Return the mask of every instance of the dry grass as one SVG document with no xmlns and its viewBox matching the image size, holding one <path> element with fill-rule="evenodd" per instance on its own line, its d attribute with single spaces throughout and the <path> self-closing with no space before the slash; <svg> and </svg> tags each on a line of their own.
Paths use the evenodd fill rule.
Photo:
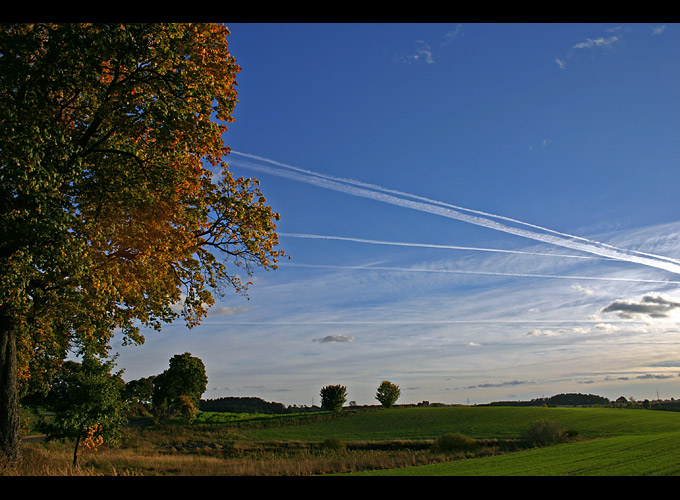
<svg viewBox="0 0 680 500">
<path fill-rule="evenodd" d="M 473 451 L 444 451 L 428 442 L 352 443 L 332 442 L 315 443 L 295 442 L 253 442 L 242 439 L 237 428 L 205 425 L 198 430 L 194 427 L 176 426 L 155 426 L 126 428 L 119 446 L 113 447 L 103 446 L 99 451 L 84 450 L 79 459 L 77 468 L 72 466 L 73 444 L 56 442 L 24 442 L 22 446 L 22 460 L 16 464 L 0 466 L 0 475 L 9 476 L 306 476 L 391 468 L 437 463 L 484 454 L 500 453 L 497 443 L 484 443 Z"/>
<path fill-rule="evenodd" d="M 263 451 L 239 457 L 223 457 L 192 453 L 143 453 L 133 450 L 110 448 L 80 456 L 80 464 L 75 468 L 71 466 L 70 450 L 48 450 L 36 445 L 28 445 L 23 448 L 22 459 L 18 465 L 3 468 L 2 475 L 27 476 L 236 476 L 303 476 L 420 465 L 450 460 L 452 456 L 436 455 L 427 452 L 407 450 L 389 451 L 357 450 L 297 452 L 289 455 Z"/>
<path fill-rule="evenodd" d="M 340 473 L 438 463 L 471 456 L 469 452 L 449 453 L 437 452 L 430 448 L 381 450 L 371 449 L 368 443 L 357 447 L 347 446 L 340 449 L 325 448 L 319 444 L 291 443 L 265 443 L 257 444 L 232 441 L 229 446 L 204 446 L 194 441 L 175 442 L 176 446 L 170 447 L 160 439 L 152 445 L 148 437 L 142 435 L 125 441 L 121 447 L 104 447 L 97 452 L 87 451 L 80 456 L 78 467 L 72 467 L 72 445 L 68 443 L 27 443 L 22 446 L 22 461 L 11 466 L 0 467 L 0 475 L 11 476 L 305 476 Z M 486 448 L 481 453 L 495 453 L 494 449 Z"/>
</svg>

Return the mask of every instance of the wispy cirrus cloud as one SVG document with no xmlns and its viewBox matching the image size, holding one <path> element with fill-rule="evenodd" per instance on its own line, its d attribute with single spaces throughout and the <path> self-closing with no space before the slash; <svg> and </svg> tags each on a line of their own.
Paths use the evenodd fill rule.
<svg viewBox="0 0 680 500">
<path fill-rule="evenodd" d="M 616 35 L 605 38 L 606 37 L 599 37 L 594 39 L 588 38 L 586 41 L 580 42 L 572 46 L 572 48 L 577 49 L 601 48 L 605 48 L 609 47 L 620 39 Z"/>
<path fill-rule="evenodd" d="M 454 28 L 446 32 L 443 38 L 435 48 L 430 44 L 421 39 L 414 41 L 415 48 L 410 52 L 397 57 L 396 60 L 407 63 L 415 63 L 434 64 L 438 57 L 438 50 L 449 45 L 459 38 L 463 36 L 463 28 L 461 24 L 457 24 Z"/>
<path fill-rule="evenodd" d="M 566 56 L 564 57 L 555 57 L 554 61 L 560 69 L 565 69 L 567 65 L 567 60 L 573 58 L 574 50 L 581 51 L 579 50 L 598 49 L 607 49 L 611 47 L 616 43 L 620 41 L 621 37 L 618 35 L 602 36 L 595 38 L 587 38 L 586 40 L 573 44 Z M 607 33 L 617 32 L 621 31 L 621 28 L 618 27 L 614 28 L 609 28 Z"/>
<path fill-rule="evenodd" d="M 427 64 L 433 64 L 435 61 L 433 52 L 431 46 L 425 42 L 421 40 L 416 40 L 415 44 L 415 48 L 413 52 L 403 55 L 400 59 L 405 62 L 423 62 Z"/>
</svg>

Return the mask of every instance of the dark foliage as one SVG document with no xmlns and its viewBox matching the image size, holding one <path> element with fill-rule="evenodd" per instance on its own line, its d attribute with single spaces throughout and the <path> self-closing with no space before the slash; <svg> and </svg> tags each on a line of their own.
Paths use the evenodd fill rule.
<svg viewBox="0 0 680 500">
<path fill-rule="evenodd" d="M 612 404 L 610 400 L 601 396 L 590 394 L 568 393 L 566 394 L 560 394 L 546 398 L 538 398 L 527 401 L 500 401 L 489 403 L 488 406 L 574 406 L 582 406 L 607 405 Z"/>
<path fill-rule="evenodd" d="M 199 407 L 201 411 L 227 412 L 232 413 L 253 413 L 276 414 L 290 413 L 292 411 L 285 407 L 282 403 L 274 402 L 268 402 L 256 397 L 224 397 L 219 399 L 201 400 Z"/>
</svg>

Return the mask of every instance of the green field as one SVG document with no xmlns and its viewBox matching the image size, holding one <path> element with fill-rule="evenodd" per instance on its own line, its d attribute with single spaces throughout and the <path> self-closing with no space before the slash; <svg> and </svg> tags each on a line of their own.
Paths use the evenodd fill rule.
<svg viewBox="0 0 680 500">
<path fill-rule="evenodd" d="M 680 432 L 654 435 L 634 435 L 616 436 L 529 450 L 503 455 L 454 461 L 446 463 L 396 469 L 356 473 L 354 475 L 415 476 L 613 476 L 680 476 Z"/>
<path fill-rule="evenodd" d="M 154 423 L 147 419 L 125 428 L 120 445 L 84 452 L 78 469 L 71 467 L 74 444 L 27 439 L 24 451 L 26 459 L 19 469 L 0 471 L 0 475 L 39 475 L 268 476 L 359 475 L 402 476 L 680 476 L 680 412 L 619 408 L 450 406 L 446 407 L 404 407 L 345 410 L 337 414 L 326 412 L 269 415 L 265 414 L 202 412 L 192 425 L 180 422 Z M 529 428 L 538 421 L 555 422 L 571 436 L 569 442 L 545 447 L 531 447 L 522 439 Z M 472 446 L 445 449 L 434 445 L 445 434 L 459 434 L 457 443 Z"/>
<path fill-rule="evenodd" d="M 680 413 L 659 411 L 604 408 L 458 407 L 437 408 L 397 408 L 356 413 L 326 421 L 246 430 L 247 439 L 267 441 L 319 441 L 329 437 L 335 437 L 347 442 L 359 441 L 424 440 L 434 439 L 448 432 L 457 432 L 479 439 L 518 439 L 530 424 L 538 420 L 551 420 L 559 423 L 565 428 L 577 431 L 580 439 L 576 442 L 488 457 L 459 460 L 439 464 L 360 473 L 364 475 L 508 475 L 680 475 Z"/>
<path fill-rule="evenodd" d="M 577 430 L 582 437 L 659 434 L 680 431 L 680 413 L 645 410 L 634 410 L 611 408 L 572 408 L 459 406 L 427 408 L 416 407 L 394 408 L 387 410 L 362 411 L 322 422 L 256 429 L 246 432 L 250 438 L 265 440 L 294 440 L 311 441 L 334 437 L 349 441 L 360 440 L 406 440 L 434 439 L 448 432 L 459 432 L 471 437 L 488 439 L 499 438 L 517 438 L 532 423 L 539 420 L 556 421 L 566 428 Z"/>
</svg>

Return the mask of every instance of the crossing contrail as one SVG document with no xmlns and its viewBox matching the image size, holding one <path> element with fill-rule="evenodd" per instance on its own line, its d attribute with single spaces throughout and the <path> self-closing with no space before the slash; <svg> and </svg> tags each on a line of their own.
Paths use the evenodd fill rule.
<svg viewBox="0 0 680 500">
<path fill-rule="evenodd" d="M 233 154 L 261 161 L 273 166 L 237 161 L 236 164 L 241 166 L 352 195 L 438 215 L 543 242 L 616 260 L 639 264 L 680 274 L 680 261 L 662 256 L 623 249 L 584 238 L 559 232 L 506 217 L 463 208 L 411 194 L 405 193 L 358 181 L 326 175 L 288 165 L 258 156 L 232 151 Z M 509 226 L 491 219 L 490 217 L 545 231 L 549 234 L 540 233 L 522 228 Z M 476 215 L 461 212 L 469 212 Z"/>
<path fill-rule="evenodd" d="M 564 258 L 614 260 L 609 258 L 566 254 L 561 254 L 501 249 L 478 247 L 472 247 L 453 245 L 388 241 L 339 236 L 296 233 L 278 232 L 278 236 L 308 239 L 318 239 L 337 240 L 380 245 L 430 248 L 479 251 L 484 252 L 489 252 L 506 253 L 523 255 L 544 256 Z"/>
</svg>

